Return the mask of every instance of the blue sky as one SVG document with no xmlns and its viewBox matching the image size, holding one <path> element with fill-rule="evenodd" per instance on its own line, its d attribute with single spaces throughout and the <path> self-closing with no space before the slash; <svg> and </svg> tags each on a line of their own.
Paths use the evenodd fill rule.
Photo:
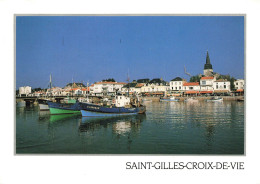
<svg viewBox="0 0 260 184">
<path fill-rule="evenodd" d="M 214 72 L 222 74 L 229 74 L 236 78 L 244 78 L 244 16 L 16 16 L 16 87 L 25 86 L 48 88 L 49 76 L 52 73 L 53 83 L 54 86 L 64 87 L 68 83 L 73 81 L 76 82 L 92 83 L 107 78 L 113 78 L 117 81 L 122 82 L 126 82 L 128 70 L 130 80 L 145 78 L 161 78 L 168 81 L 178 76 L 189 80 L 189 78 L 184 72 L 184 64 L 188 72 L 194 75 L 203 73 L 203 68 L 206 61 L 206 53 L 208 49 L 211 62 Z"/>
</svg>

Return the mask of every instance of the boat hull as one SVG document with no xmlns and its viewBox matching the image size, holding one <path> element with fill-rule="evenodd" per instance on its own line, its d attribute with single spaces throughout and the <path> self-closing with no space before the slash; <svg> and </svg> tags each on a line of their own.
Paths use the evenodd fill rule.
<svg viewBox="0 0 260 184">
<path fill-rule="evenodd" d="M 69 110 L 65 109 L 53 108 L 49 108 L 50 112 L 50 114 L 54 114 L 52 115 L 57 114 L 71 114 L 80 113 L 80 111 L 76 110 Z"/>
<path fill-rule="evenodd" d="M 145 106 L 136 107 L 132 108 L 119 107 L 115 107 L 109 106 L 111 107 L 106 107 L 98 105 L 86 103 L 78 103 L 80 104 L 81 112 L 82 116 L 115 116 L 128 115 L 139 114 L 143 114 L 147 111 L 146 110 Z"/>
<path fill-rule="evenodd" d="M 69 114 L 80 113 L 80 107 L 78 103 L 72 104 L 67 104 L 57 103 L 51 102 L 47 102 L 50 110 L 50 114 Z"/>
<path fill-rule="evenodd" d="M 108 117 L 119 116 L 134 115 L 138 114 L 138 112 L 132 113 L 109 113 L 95 112 L 91 111 L 81 110 L 81 113 L 83 117 Z"/>
</svg>

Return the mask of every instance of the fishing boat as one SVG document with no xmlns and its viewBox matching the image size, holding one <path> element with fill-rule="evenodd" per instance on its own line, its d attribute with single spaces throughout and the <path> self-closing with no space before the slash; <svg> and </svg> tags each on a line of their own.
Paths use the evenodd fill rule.
<svg viewBox="0 0 260 184">
<path fill-rule="evenodd" d="M 47 103 L 50 111 L 50 114 L 69 114 L 80 113 L 80 107 L 78 102 L 74 103 L 60 103 L 52 102 L 48 101 Z"/>
<path fill-rule="evenodd" d="M 173 96 L 169 98 L 163 98 L 159 100 L 161 101 L 179 101 L 181 100 L 177 99 Z"/>
<path fill-rule="evenodd" d="M 81 110 L 81 113 L 83 117 L 88 117 L 107 116 L 119 116 L 128 115 L 139 114 L 143 114 L 146 112 L 146 108 L 143 104 L 142 106 L 138 98 L 129 99 L 131 98 L 129 97 L 121 95 L 120 96 L 116 96 L 113 104 L 109 105 L 101 105 L 97 104 L 83 103 L 79 102 Z"/>
<path fill-rule="evenodd" d="M 38 100 L 39 106 L 39 110 L 42 111 L 48 111 L 49 109 L 49 107 L 47 103 L 48 100 L 46 99 L 40 99 Z"/>
<path fill-rule="evenodd" d="M 223 98 L 219 97 L 213 97 L 210 99 L 205 100 L 208 102 L 222 102 L 223 100 Z"/>
</svg>

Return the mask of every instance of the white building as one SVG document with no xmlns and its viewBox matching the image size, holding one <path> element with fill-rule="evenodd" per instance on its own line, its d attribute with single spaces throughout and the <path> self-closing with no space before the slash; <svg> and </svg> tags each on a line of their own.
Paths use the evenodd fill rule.
<svg viewBox="0 0 260 184">
<path fill-rule="evenodd" d="M 20 87 L 19 90 L 19 95 L 26 95 L 26 96 L 31 93 L 31 87 L 29 86 L 23 86 L 25 87 Z"/>
<path fill-rule="evenodd" d="M 237 79 L 234 83 L 236 91 L 237 90 L 245 89 L 244 88 L 244 80 L 242 79 Z"/>
<path fill-rule="evenodd" d="M 180 91 L 185 90 L 183 88 L 183 84 L 186 83 L 186 80 L 181 79 L 180 77 L 176 77 L 176 78 L 170 81 L 170 90 L 175 91 Z"/>
<path fill-rule="evenodd" d="M 187 82 L 183 84 L 183 90 L 186 91 L 200 91 L 200 87 L 199 82 Z"/>
<path fill-rule="evenodd" d="M 221 93 L 222 91 L 222 93 L 226 92 L 230 92 L 230 81 L 228 81 L 225 79 L 220 79 L 213 82 L 214 93 L 219 93 L 217 92 Z"/>
<path fill-rule="evenodd" d="M 211 76 L 209 77 L 201 77 L 200 81 L 201 91 L 214 91 L 214 89 L 213 84 L 215 80 L 216 82 L 216 78 Z"/>
<path fill-rule="evenodd" d="M 117 92 L 115 91 L 121 92 L 122 88 L 126 83 L 120 82 L 97 82 L 90 86 L 90 93 L 93 95 L 98 96 L 109 95 L 113 95 Z"/>
</svg>

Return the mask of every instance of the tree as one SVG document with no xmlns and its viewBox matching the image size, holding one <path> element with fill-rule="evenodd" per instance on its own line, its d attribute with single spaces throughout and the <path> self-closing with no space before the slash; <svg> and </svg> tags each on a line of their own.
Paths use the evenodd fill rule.
<svg viewBox="0 0 260 184">
<path fill-rule="evenodd" d="M 190 82 L 200 82 L 200 77 L 201 79 L 200 75 L 195 75 L 197 76 L 193 76 L 190 78 Z"/>
<path fill-rule="evenodd" d="M 115 78 L 108 78 L 110 79 L 105 79 L 101 81 L 103 82 L 117 82 L 113 79 Z"/>
</svg>

